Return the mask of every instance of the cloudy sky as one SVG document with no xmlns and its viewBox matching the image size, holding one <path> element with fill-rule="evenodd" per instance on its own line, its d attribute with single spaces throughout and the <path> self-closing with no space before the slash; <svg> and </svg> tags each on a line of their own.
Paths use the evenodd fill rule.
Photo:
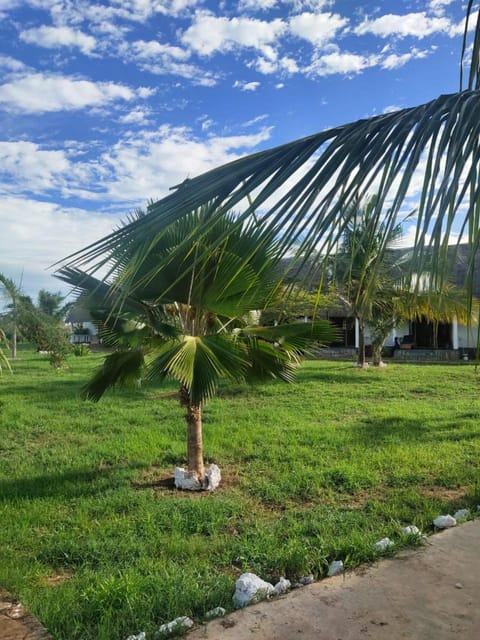
<svg viewBox="0 0 480 640">
<path fill-rule="evenodd" d="M 166 194 L 171 186 L 242 155 L 280 144 L 333 126 L 402 107 L 412 106 L 457 90 L 464 10 L 458 0 L 246 0 L 213 2 L 203 0 L 0 0 L 0 271 L 20 282 L 32 296 L 41 288 L 63 289 L 47 269 L 52 263 L 110 232 L 128 212 Z"/>
</svg>

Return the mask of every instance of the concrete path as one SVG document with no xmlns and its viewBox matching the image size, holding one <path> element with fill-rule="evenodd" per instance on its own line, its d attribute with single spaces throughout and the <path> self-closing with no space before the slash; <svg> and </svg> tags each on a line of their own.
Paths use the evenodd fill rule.
<svg viewBox="0 0 480 640">
<path fill-rule="evenodd" d="M 298 589 L 278 599 L 252 606 L 193 630 L 186 640 L 432 640 L 480 640 L 480 519 L 443 532 L 429 538 L 425 547 L 403 553 L 392 559 L 381 560 L 376 566 L 365 568 Z M 0 640 L 52 640 L 43 627 L 19 605 L 0 591 Z"/>
<path fill-rule="evenodd" d="M 0 591 L 0 640 L 52 640 L 50 635 L 45 631 L 44 627 L 19 604 L 12 599 L 8 594 Z"/>
<path fill-rule="evenodd" d="M 451 640 L 480 640 L 480 520 L 475 520 L 430 537 L 425 547 L 402 553 L 394 558 L 382 560 L 374 566 L 325 580 L 297 590 L 276 600 L 248 607 L 194 630 L 187 636 L 188 640 Z"/>
</svg>

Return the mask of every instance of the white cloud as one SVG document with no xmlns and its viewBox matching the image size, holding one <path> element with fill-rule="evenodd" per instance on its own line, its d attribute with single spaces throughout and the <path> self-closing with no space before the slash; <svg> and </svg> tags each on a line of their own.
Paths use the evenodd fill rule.
<svg viewBox="0 0 480 640">
<path fill-rule="evenodd" d="M 402 109 L 402 107 L 397 105 L 387 105 L 387 106 L 383 108 L 382 113 L 387 114 L 385 113 L 390 113 L 398 111 Z"/>
<path fill-rule="evenodd" d="M 364 69 L 378 65 L 379 57 L 375 55 L 371 55 L 367 56 L 353 53 L 345 52 L 335 51 L 327 54 L 314 56 L 311 64 L 306 70 L 308 75 L 326 76 L 336 74 L 356 74 L 362 72 Z"/>
<path fill-rule="evenodd" d="M 123 124 L 147 125 L 151 123 L 150 116 L 151 118 L 151 110 L 139 107 L 136 107 L 118 119 Z"/>
<path fill-rule="evenodd" d="M 420 39 L 431 35 L 435 33 L 444 33 L 451 36 L 456 28 L 448 18 L 442 17 L 431 17 L 427 16 L 426 12 L 419 12 L 402 15 L 394 14 L 386 14 L 375 19 L 365 19 L 355 30 L 356 35 L 362 35 L 368 33 L 384 38 L 395 36 L 401 38 L 409 36 L 420 38 Z"/>
<path fill-rule="evenodd" d="M 454 0 L 429 0 L 429 7 L 430 11 L 431 11 L 437 15 L 442 16 L 445 12 L 445 7 L 456 1 Z"/>
<path fill-rule="evenodd" d="M 0 55 L 0 68 L 8 71 L 17 72 L 24 71 L 28 68 L 24 63 L 10 56 Z"/>
<path fill-rule="evenodd" d="M 285 56 L 286 57 L 281 57 L 275 60 L 267 60 L 264 58 L 260 57 L 246 65 L 249 67 L 254 67 L 260 74 L 269 75 L 276 73 L 281 73 L 294 74 L 300 71 L 298 64 L 293 58 Z"/>
<path fill-rule="evenodd" d="M 260 85 L 260 82 L 255 82 L 235 81 L 233 85 L 234 88 L 238 88 L 242 91 L 256 91 Z"/>
<path fill-rule="evenodd" d="M 42 47 L 49 48 L 55 48 L 66 47 L 77 48 L 86 55 L 90 55 L 96 46 L 96 42 L 95 38 L 80 31 L 64 26 L 57 27 L 47 26 L 39 26 L 41 27 L 25 30 L 20 32 L 19 36 L 22 41 Z"/>
<path fill-rule="evenodd" d="M 72 1 L 68 0 L 28 0 L 31 4 L 50 12 L 53 21 L 57 24 L 78 24 L 83 21 L 87 21 L 100 27 L 105 27 L 114 24 L 118 25 L 118 21 L 128 21 L 140 23 L 144 23 L 153 18 L 158 14 L 171 17 L 179 17 L 198 5 L 201 0 L 112 0 L 107 4 L 103 4 L 81 0 Z"/>
<path fill-rule="evenodd" d="M 297 12 L 305 10 L 320 11 L 325 7 L 334 4 L 334 0 L 239 0 L 238 7 L 239 11 L 246 11 L 250 10 L 255 11 L 270 10 L 282 4 L 290 4 L 292 7 L 292 11 Z"/>
<path fill-rule="evenodd" d="M 191 178 L 217 166 L 236 159 L 247 150 L 253 149 L 270 138 L 270 129 L 265 127 L 257 133 L 237 136 L 212 136 L 203 141 L 194 139 L 189 129 L 164 126 L 157 131 L 150 133 L 137 133 L 115 145 L 99 159 L 99 165 L 110 175 L 103 175 L 101 185 L 105 195 L 114 201 L 133 202 L 150 198 L 158 198 L 167 194 L 171 186 L 183 182 L 187 176 Z M 75 189 L 70 192 L 75 195 Z"/>
<path fill-rule="evenodd" d="M 170 58 L 176 60 L 187 60 L 190 56 L 191 53 L 179 47 L 161 43 L 157 41 L 150 41 L 138 40 L 124 45 L 134 53 L 134 56 L 138 59 L 148 59 L 153 60 L 159 58 Z"/>
<path fill-rule="evenodd" d="M 119 223 L 119 217 L 102 213 L 92 212 L 77 208 L 63 207 L 57 204 L 32 198 L 8 196 L 2 199 L 2 214 L 0 222 L 0 271 L 7 274 L 18 282 L 23 273 L 22 286 L 30 295 L 35 294 L 42 287 L 52 290 L 65 289 L 60 280 L 52 279 L 51 271 L 46 271 L 53 263 L 110 233 Z"/>
<path fill-rule="evenodd" d="M 205 86 L 214 86 L 218 80 L 211 71 L 204 71 L 197 66 L 186 62 L 191 57 L 191 52 L 183 48 L 168 44 L 161 43 L 155 40 L 151 41 L 138 40 L 133 42 L 123 42 L 119 49 L 119 53 L 125 61 L 134 62 L 141 70 L 157 75 L 173 75 L 189 79 L 195 84 Z"/>
<path fill-rule="evenodd" d="M 217 17 L 207 12 L 198 12 L 193 23 L 181 36 L 182 42 L 200 55 L 208 56 L 218 51 L 223 52 L 229 51 L 237 47 L 247 47 L 259 50 L 268 59 L 275 59 L 276 55 L 274 45 L 277 40 L 286 30 L 286 25 L 281 19 L 276 19 L 270 22 L 240 17 L 229 18 L 223 17 Z"/>
<path fill-rule="evenodd" d="M 70 161 L 63 150 L 49 150 L 41 149 L 38 144 L 26 141 L 8 142 L 0 141 L 0 175 L 6 178 L 2 186 L 2 191 L 9 191 L 14 193 L 29 192 L 43 192 L 50 189 L 60 187 L 62 176 L 70 170 Z"/>
<path fill-rule="evenodd" d="M 337 14 L 327 13 L 317 13 L 319 14 L 305 12 L 291 18 L 289 22 L 289 26 L 292 33 L 297 36 L 307 40 L 316 45 L 323 45 L 332 40 L 336 37 L 338 31 L 348 23 L 348 20 Z"/>
<path fill-rule="evenodd" d="M 381 62 L 381 67 L 389 70 L 399 68 L 403 66 L 411 60 L 414 59 L 421 59 L 426 57 L 432 53 L 434 49 L 432 48 L 425 50 L 419 50 L 413 47 L 409 53 L 401 54 L 394 54 L 396 53 L 388 54 Z"/>
<path fill-rule="evenodd" d="M 257 0 L 240 0 L 238 4 L 238 11 L 246 11 L 250 10 L 257 11 L 261 10 L 264 11 L 269 10 L 273 8 L 278 4 L 278 0 L 261 0 L 260 2 Z"/>
<path fill-rule="evenodd" d="M 33 73 L 15 79 L 0 86 L 0 105 L 8 110 L 29 113 L 42 113 L 69 110 L 76 110 L 88 107 L 96 107 L 108 104 L 118 100 L 127 101 L 133 100 L 136 96 L 135 92 L 127 86 L 110 82 L 95 83 L 87 80 L 74 79 L 64 76 Z"/>
</svg>

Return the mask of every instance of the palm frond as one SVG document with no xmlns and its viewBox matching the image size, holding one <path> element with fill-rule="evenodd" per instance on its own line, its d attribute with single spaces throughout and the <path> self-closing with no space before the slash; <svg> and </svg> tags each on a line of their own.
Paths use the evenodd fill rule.
<svg viewBox="0 0 480 640">
<path fill-rule="evenodd" d="M 201 404 L 214 395 L 220 379 L 240 380 L 244 377 L 248 364 L 244 348 L 229 335 L 216 334 L 201 337 L 187 336 L 181 341 L 170 341 L 159 347 L 149 363 L 147 369 L 147 376 L 151 378 L 162 379 L 168 376 L 178 381 L 188 392 L 192 404 Z"/>
<path fill-rule="evenodd" d="M 327 321 L 320 320 L 313 322 L 299 322 L 274 326 L 260 326 L 246 327 L 240 330 L 239 333 L 269 342 L 278 348 L 288 352 L 300 354 L 308 350 L 309 346 L 313 343 L 317 343 L 326 344 L 339 338 L 336 329 Z"/>
<path fill-rule="evenodd" d="M 120 385 L 136 384 L 141 379 L 144 362 L 144 354 L 141 349 L 131 350 L 119 351 L 107 356 L 102 365 L 87 384 L 85 384 L 82 390 L 82 397 L 97 402 L 103 395 L 107 389 Z"/>
<path fill-rule="evenodd" d="M 453 220 L 462 228 L 466 228 L 480 194 L 478 141 L 480 133 L 480 91 L 470 90 L 458 94 L 444 95 L 426 104 L 352 123 L 237 160 L 184 183 L 172 194 L 150 206 L 148 215 L 117 231 L 71 258 L 75 262 L 94 261 L 99 267 L 107 258 L 113 261 L 127 249 L 143 257 L 130 266 L 130 274 L 142 267 L 171 224 L 188 216 L 188 212 L 206 203 L 215 203 L 215 216 L 221 216 L 252 193 L 252 204 L 244 208 L 238 220 L 248 219 L 253 210 L 262 211 L 262 219 L 269 223 L 263 233 L 264 240 L 277 236 L 284 253 L 294 250 L 307 256 L 320 248 L 331 249 L 341 237 L 346 223 L 340 214 L 373 190 L 377 193 L 377 210 L 384 210 L 387 200 L 389 205 L 385 220 L 386 229 L 392 227 L 407 199 L 408 190 L 414 178 L 423 175 L 417 211 L 417 253 L 421 258 L 428 233 L 436 251 L 440 252 L 452 230 Z M 284 193 L 285 184 L 300 169 L 300 178 Z M 176 250 L 184 251 L 189 239 Z"/>
</svg>

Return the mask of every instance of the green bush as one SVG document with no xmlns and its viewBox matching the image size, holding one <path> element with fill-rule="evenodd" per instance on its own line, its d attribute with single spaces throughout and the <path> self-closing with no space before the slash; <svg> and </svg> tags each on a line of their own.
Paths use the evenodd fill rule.
<svg viewBox="0 0 480 640">
<path fill-rule="evenodd" d="M 90 349 L 88 345 L 83 343 L 81 344 L 75 344 L 73 347 L 73 351 L 74 355 L 80 357 L 89 355 L 91 353 Z"/>
</svg>

